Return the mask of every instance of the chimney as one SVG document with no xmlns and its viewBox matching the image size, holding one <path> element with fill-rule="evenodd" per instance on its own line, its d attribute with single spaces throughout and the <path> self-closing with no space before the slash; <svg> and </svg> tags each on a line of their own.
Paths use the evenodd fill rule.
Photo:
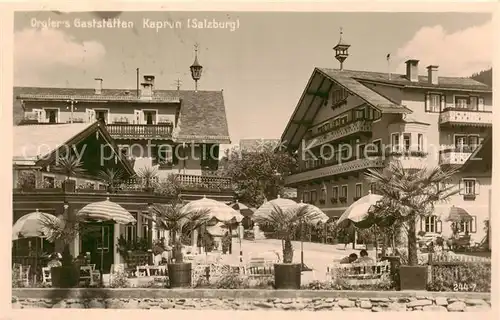
<svg viewBox="0 0 500 320">
<path fill-rule="evenodd" d="M 102 92 L 102 85 L 103 79 L 101 78 L 96 78 L 94 79 L 95 81 L 95 93 L 96 95 L 100 95 Z"/>
<path fill-rule="evenodd" d="M 151 75 L 144 75 L 144 83 L 149 83 L 151 86 L 153 91 L 154 87 L 154 84 L 155 76 Z"/>
<path fill-rule="evenodd" d="M 152 99 L 152 84 L 147 82 L 142 82 L 144 83 L 141 83 L 142 88 L 141 90 L 141 94 L 140 98 L 145 100 Z"/>
<path fill-rule="evenodd" d="M 437 85 L 438 83 L 438 66 L 434 65 L 430 65 L 427 67 L 428 73 L 428 80 L 429 84 Z"/>
<path fill-rule="evenodd" d="M 418 66 L 419 60 L 410 59 L 405 62 L 406 64 L 406 78 L 412 82 L 418 82 Z"/>
</svg>

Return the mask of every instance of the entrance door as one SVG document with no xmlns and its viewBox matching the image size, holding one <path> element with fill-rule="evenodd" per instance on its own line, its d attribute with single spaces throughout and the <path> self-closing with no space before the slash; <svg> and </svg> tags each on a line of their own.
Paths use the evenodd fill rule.
<svg viewBox="0 0 500 320">
<path fill-rule="evenodd" d="M 96 265 L 96 269 L 100 271 L 101 265 L 101 251 L 103 256 L 103 269 L 104 273 L 109 273 L 111 265 L 113 263 L 114 233 L 113 235 L 114 228 L 114 224 L 107 222 L 101 223 L 87 223 L 82 236 L 82 253 L 90 252 L 91 258 L 91 263 Z"/>
</svg>

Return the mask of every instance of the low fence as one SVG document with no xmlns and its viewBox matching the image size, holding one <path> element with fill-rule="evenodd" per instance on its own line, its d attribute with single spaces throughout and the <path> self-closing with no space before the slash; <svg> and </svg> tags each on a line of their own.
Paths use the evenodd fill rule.
<svg viewBox="0 0 500 320">
<path fill-rule="evenodd" d="M 491 259 L 485 257 L 481 257 L 460 255 L 439 255 L 430 253 L 429 258 L 427 263 L 428 267 L 428 289 L 434 291 L 476 291 L 487 292 L 491 291 Z"/>
</svg>

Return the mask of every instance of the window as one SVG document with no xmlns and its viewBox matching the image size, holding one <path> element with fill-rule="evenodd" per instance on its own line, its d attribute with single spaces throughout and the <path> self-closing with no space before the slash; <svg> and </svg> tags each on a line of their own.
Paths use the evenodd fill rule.
<svg viewBox="0 0 500 320">
<path fill-rule="evenodd" d="M 403 143 L 404 151 L 408 152 L 409 150 L 410 152 L 411 140 L 411 134 L 407 133 L 403 134 Z"/>
<path fill-rule="evenodd" d="M 362 197 L 362 184 L 360 183 L 358 184 L 356 184 L 355 189 L 355 197 L 359 199 L 360 198 Z"/>
<path fill-rule="evenodd" d="M 455 148 L 458 150 L 463 150 L 464 148 L 467 144 L 467 136 L 465 135 L 455 135 L 454 139 L 455 141 Z"/>
<path fill-rule="evenodd" d="M 134 224 L 128 224 L 130 225 L 126 225 L 125 232 L 125 238 L 128 242 L 129 241 L 135 242 L 137 238 L 136 225 Z"/>
<path fill-rule="evenodd" d="M 162 145 L 158 150 L 158 163 L 161 164 L 172 164 L 173 162 L 173 150 L 171 146 L 169 145 Z"/>
<path fill-rule="evenodd" d="M 144 117 L 146 124 L 150 124 L 149 125 L 157 123 L 156 122 L 156 112 L 154 111 L 144 111 Z"/>
<path fill-rule="evenodd" d="M 370 186 L 370 192 L 373 194 L 377 194 L 377 190 L 376 185 L 375 183 L 371 183 Z"/>
<path fill-rule="evenodd" d="M 478 109 L 478 97 L 470 97 L 470 104 L 469 108 L 472 110 L 477 111 Z"/>
<path fill-rule="evenodd" d="M 49 176 L 43 176 L 43 188 L 55 188 L 55 177 Z"/>
<path fill-rule="evenodd" d="M 143 216 L 142 219 L 142 238 L 146 238 L 146 240 L 149 236 L 149 224 L 150 220 L 146 217 Z"/>
<path fill-rule="evenodd" d="M 441 233 L 441 221 L 436 217 L 438 216 L 428 216 L 423 219 L 424 224 L 423 228 L 421 228 L 423 231 L 433 233 Z"/>
<path fill-rule="evenodd" d="M 346 198 L 347 200 L 348 194 L 348 187 L 347 185 L 343 185 L 341 188 L 341 198 Z"/>
<path fill-rule="evenodd" d="M 428 96 L 426 102 L 426 111 L 429 112 L 439 112 L 441 108 L 441 95 L 439 94 L 428 94 Z"/>
<path fill-rule="evenodd" d="M 477 220 L 476 216 L 471 216 L 472 219 L 468 221 L 461 221 L 459 224 L 459 232 L 468 233 L 476 233 L 477 231 Z"/>
<path fill-rule="evenodd" d="M 470 151 L 472 152 L 473 151 L 479 146 L 479 136 L 471 135 L 470 134 L 468 141 L 469 139 L 468 143 L 471 149 Z"/>
<path fill-rule="evenodd" d="M 357 109 L 359 110 L 355 110 L 355 120 L 361 120 L 365 118 L 365 110 L 363 109 Z"/>
<path fill-rule="evenodd" d="M 316 203 L 317 199 L 317 192 L 318 191 L 314 190 L 310 192 L 310 197 L 311 203 Z"/>
<path fill-rule="evenodd" d="M 362 144 L 358 145 L 358 153 L 357 158 L 361 159 L 364 158 L 365 158 L 365 149 L 366 145 L 365 144 Z"/>
<path fill-rule="evenodd" d="M 308 203 L 310 199 L 310 193 L 308 191 L 304 191 L 302 197 L 302 199 L 304 203 Z"/>
<path fill-rule="evenodd" d="M 468 107 L 468 97 L 455 97 L 455 107 L 461 109 L 467 109 Z"/>
<path fill-rule="evenodd" d="M 380 138 L 379 140 L 377 140 L 373 141 L 373 145 L 374 145 L 373 147 L 375 154 L 380 155 L 382 154 L 382 142 Z"/>
<path fill-rule="evenodd" d="M 57 123 L 58 121 L 57 117 L 58 111 L 57 109 L 44 109 L 45 111 L 46 118 L 46 122 L 51 123 Z"/>
<path fill-rule="evenodd" d="M 96 116 L 97 120 L 101 121 L 105 123 L 107 122 L 108 116 L 108 111 L 106 110 L 96 110 Z"/>
<path fill-rule="evenodd" d="M 424 138 L 423 134 L 419 133 L 418 136 L 418 149 L 416 150 L 420 151 L 423 151 L 424 149 Z"/>
<path fill-rule="evenodd" d="M 348 95 L 347 91 L 343 88 L 339 87 L 337 87 L 331 91 L 331 94 L 332 106 L 346 99 Z"/>
<path fill-rule="evenodd" d="M 374 118 L 374 110 L 370 107 L 368 107 L 367 110 L 367 119 L 369 120 L 373 120 Z"/>
<path fill-rule="evenodd" d="M 399 151 L 400 147 L 400 134 L 398 133 L 394 133 L 391 135 L 391 139 L 392 151 Z"/>
<path fill-rule="evenodd" d="M 480 97 L 478 97 L 478 110 L 480 111 L 484 111 L 484 98 Z"/>
<path fill-rule="evenodd" d="M 474 179 L 463 179 L 462 181 L 463 193 L 466 195 L 475 195 L 476 193 L 476 180 Z"/>
<path fill-rule="evenodd" d="M 129 158 L 131 154 L 130 155 L 130 151 L 131 151 L 129 146 L 127 145 L 123 145 L 119 147 L 120 151 L 122 155 L 123 156 L 127 158 Z"/>
<path fill-rule="evenodd" d="M 332 189 L 332 198 L 336 200 L 339 198 L 338 191 L 338 186 L 334 186 Z"/>
</svg>

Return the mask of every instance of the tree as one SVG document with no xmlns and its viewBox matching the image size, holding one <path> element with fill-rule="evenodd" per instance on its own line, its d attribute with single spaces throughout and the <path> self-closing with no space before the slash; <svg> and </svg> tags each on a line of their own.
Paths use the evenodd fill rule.
<svg viewBox="0 0 500 320">
<path fill-rule="evenodd" d="M 271 202 L 272 209 L 268 214 L 262 215 L 258 215 L 254 217 L 256 224 L 271 226 L 274 230 L 277 237 L 282 240 L 283 260 L 284 263 L 292 263 L 293 259 L 293 247 L 291 241 L 296 231 L 300 226 L 301 223 L 312 223 L 319 218 L 320 212 L 311 209 L 311 205 L 296 205 L 283 209 Z"/>
<path fill-rule="evenodd" d="M 445 184 L 457 171 L 452 169 L 444 170 L 439 167 L 429 169 L 425 168 L 413 170 L 404 169 L 400 161 L 393 161 L 385 168 L 381 170 L 369 169 L 366 175 L 371 182 L 375 184 L 378 193 L 383 197 L 374 207 L 372 212 L 377 218 L 400 221 L 406 229 L 408 242 L 408 264 L 412 266 L 417 265 L 417 245 L 416 218 L 424 218 L 433 214 L 436 203 L 447 201 L 449 197 L 459 192 L 454 185 Z"/>
<path fill-rule="evenodd" d="M 56 170 L 63 174 L 66 178 L 66 180 L 69 180 L 69 178 L 81 173 L 85 171 L 82 167 L 82 163 L 80 159 L 74 155 L 70 155 L 66 156 L 62 156 L 58 157 L 56 164 Z"/>
<path fill-rule="evenodd" d="M 283 178 L 292 172 L 297 165 L 295 157 L 283 150 L 277 150 L 274 145 L 263 145 L 256 149 L 249 151 L 241 150 L 234 148 L 226 151 L 225 157 L 222 160 L 223 165 L 221 169 L 221 174 L 231 178 L 239 201 L 254 207 L 258 207 L 263 203 L 265 199 L 273 199 L 283 195 L 284 183 Z"/>
<path fill-rule="evenodd" d="M 208 221 L 208 217 L 209 209 L 202 209 L 190 212 L 183 212 L 182 208 L 183 204 L 181 198 L 175 198 L 167 204 L 151 206 L 151 213 L 157 222 L 158 228 L 172 231 L 172 236 L 174 244 L 173 253 L 176 263 L 183 263 L 182 245 L 181 238 L 182 233 L 188 233 L 198 228 Z"/>
</svg>

